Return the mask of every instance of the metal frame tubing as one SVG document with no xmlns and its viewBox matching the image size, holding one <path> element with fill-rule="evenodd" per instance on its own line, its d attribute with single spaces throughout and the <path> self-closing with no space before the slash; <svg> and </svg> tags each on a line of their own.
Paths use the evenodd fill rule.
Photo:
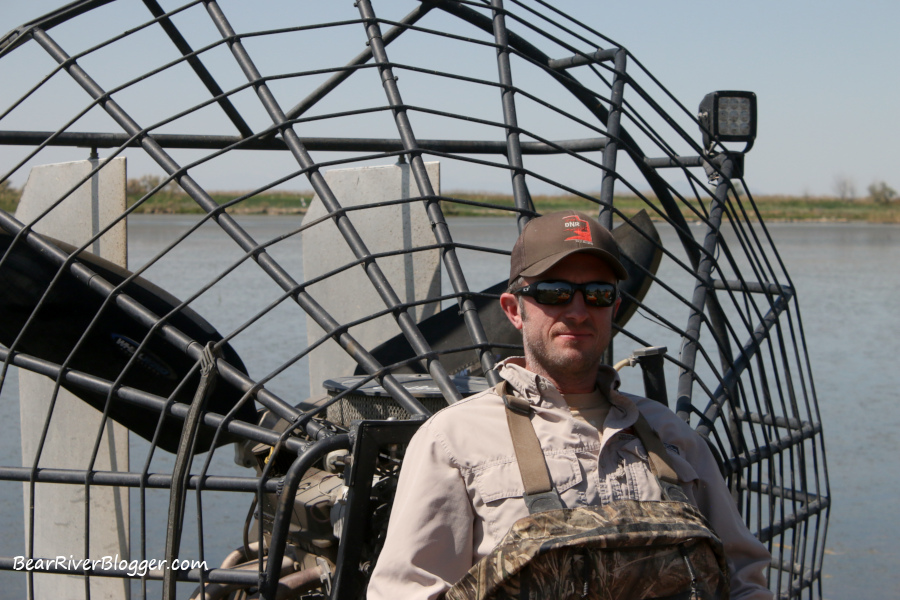
<svg viewBox="0 0 900 600">
<path fill-rule="evenodd" d="M 0 57 L 26 41 L 31 30 L 38 28 L 46 30 L 70 19 L 116 0 L 78 0 L 61 7 L 44 16 L 29 22 L 0 39 Z"/>
<path fill-rule="evenodd" d="M 497 45 L 497 57 L 499 77 L 502 88 L 501 101 L 506 129 L 507 145 L 506 157 L 511 168 L 512 186 L 515 204 L 520 211 L 517 216 L 517 225 L 520 233 L 531 217 L 526 211 L 534 211 L 534 207 L 526 184 L 515 104 L 515 90 L 513 86 L 509 53 L 508 36 L 505 21 L 505 13 L 502 0 L 492 0 L 494 37 Z"/>
<path fill-rule="evenodd" d="M 694 269 L 698 269 L 700 261 L 700 253 L 691 231 L 677 204 L 671 195 L 666 182 L 647 161 L 647 157 L 627 131 L 623 127 L 618 138 L 623 144 L 623 149 L 627 151 L 638 169 L 650 185 L 671 222 Z M 550 69 L 551 59 L 545 54 L 526 40 L 511 32 L 508 34 L 510 46 L 536 62 L 547 66 L 548 72 L 602 122 L 607 123 L 609 119 L 609 112 L 598 102 L 594 96 L 582 88 L 580 83 L 562 69 Z M 492 32 L 492 27 L 490 19 L 466 6 L 446 0 L 433 0 L 443 10 L 487 32 Z M 710 310 L 714 323 L 720 323 L 721 310 L 714 298 Z M 603 360 L 607 363 L 611 362 L 611 347 L 605 354 Z"/>
<path fill-rule="evenodd" d="M 33 481 L 41 483 L 84 485 L 86 475 L 90 474 L 91 485 L 102 487 L 126 487 L 139 488 L 143 486 L 152 489 L 171 489 L 172 475 L 114 471 L 85 471 L 73 469 L 58 469 L 38 468 L 34 473 Z M 258 492 L 260 484 L 259 478 L 253 477 L 191 475 L 186 480 L 186 489 L 234 492 Z M 0 467 L 0 481 L 15 481 L 28 482 L 32 480 L 32 467 L 7 467 Z M 282 483 L 277 479 L 269 479 L 263 482 L 263 490 L 268 493 L 276 492 Z"/>
<path fill-rule="evenodd" d="M 287 111 L 286 116 L 289 120 L 295 119 L 303 114 L 355 72 L 354 67 L 362 65 L 369 61 L 373 56 L 371 48 L 367 47 L 349 62 L 345 68 L 336 73 L 294 107 Z M 388 45 L 423 17 L 434 7 L 430 4 L 422 3 L 414 9 L 383 35 L 384 44 Z"/>
<path fill-rule="evenodd" d="M 391 310 L 400 329 L 418 356 L 423 357 L 427 369 L 449 403 L 463 399 L 445 369 L 416 325 L 415 321 L 378 265 L 328 184 L 291 125 L 287 124 L 287 118 L 241 42 L 215 0 L 209 0 L 205 6 L 219 32 L 226 39 L 235 59 L 249 81 L 253 86 L 261 103 L 280 132 L 291 153 L 302 168 L 307 170 L 307 177 L 320 200 L 332 215 L 332 219 L 356 258 L 365 260 L 363 267 L 372 284 L 386 306 Z M 413 415 L 430 415 L 428 411 L 408 393 L 406 398 L 416 404 L 408 409 Z"/>
<path fill-rule="evenodd" d="M 264 574 L 260 573 L 260 585 L 261 597 L 265 600 L 275 600 L 281 563 L 287 541 L 291 519 L 294 509 L 295 496 L 304 474 L 317 461 L 330 452 L 351 447 L 350 437 L 346 434 L 339 434 L 315 442 L 296 458 L 284 477 L 282 490 L 279 495 L 272 527 L 271 541 Z"/>
<path fill-rule="evenodd" d="M 794 294 L 793 288 L 789 285 L 783 284 L 736 280 L 727 280 L 715 279 L 712 286 L 716 289 L 744 292 L 766 294 L 774 296 L 779 296 L 783 295 L 788 299 L 792 298 Z"/>
<path fill-rule="evenodd" d="M 699 156 L 687 156 L 685 157 L 678 156 L 674 157 L 644 158 L 644 164 L 654 169 L 667 168 L 679 168 L 700 167 L 706 162 L 704 158 Z"/>
<path fill-rule="evenodd" d="M 619 50 L 617 49 L 598 50 L 598 51 L 584 55 L 575 55 L 571 57 L 563 59 L 553 59 L 548 62 L 548 66 L 552 69 L 557 70 L 564 70 L 569 68 L 613 60 L 615 59 Z"/>
<path fill-rule="evenodd" d="M 34 38 L 73 78 L 130 136 L 138 137 L 145 152 L 172 177 L 176 179 L 185 192 L 207 212 L 213 214 L 213 219 L 246 252 L 252 255 L 255 261 L 283 290 L 291 293 L 291 297 L 326 331 L 331 331 L 333 339 L 359 364 L 370 374 L 379 373 L 384 367 L 366 350 L 265 251 L 255 241 L 231 216 L 223 212 L 213 198 L 183 170 L 172 157 L 148 134 L 44 31 L 38 29 L 33 32 Z M 390 375 L 383 375 L 382 384 L 405 409 L 412 414 L 427 416 L 429 412 L 404 388 Z"/>
<path fill-rule="evenodd" d="M 694 268 L 699 265 L 699 255 L 693 235 L 678 205 L 672 196 L 665 180 L 645 161 L 647 157 L 629 133 L 623 127 L 619 139 L 641 173 L 656 195 L 673 225 Z M 583 88 L 582 84 L 566 71 L 566 66 L 551 67 L 553 60 L 537 47 L 513 32 L 508 32 L 509 46 L 546 68 L 548 73 L 569 91 L 592 114 L 602 123 L 608 123 L 608 111 L 599 103 L 594 95 Z M 493 31 L 491 19 L 467 6 L 450 0 L 429 0 L 439 8 L 489 33 Z"/>
<path fill-rule="evenodd" d="M 202 353 L 202 346 L 197 342 L 169 323 L 160 323 L 160 317 L 137 301 L 121 291 L 86 265 L 82 264 L 76 257 L 71 257 L 55 245 L 4 212 L 0 212 L 0 227 L 14 235 L 24 234 L 25 242 L 49 261 L 58 265 L 60 269 L 67 268 L 73 277 L 88 289 L 107 299 L 113 296 L 116 306 L 125 314 L 139 324 L 146 327 L 151 331 L 156 328 L 161 338 L 192 359 L 199 360 Z M 301 415 L 298 410 L 274 394 L 261 389 L 256 393 L 256 399 L 265 406 L 280 416 L 289 420 Z M 251 390 L 257 384 L 246 375 L 223 359 L 218 357 L 216 364 L 222 377 L 237 388 L 245 392 Z M 15 345 L 9 350 L 15 353 Z M 44 296 L 50 292 L 49 287 Z"/>
<path fill-rule="evenodd" d="M 139 406 L 152 409 L 183 420 L 187 417 L 188 409 L 186 404 L 175 402 L 170 402 L 165 398 L 140 390 L 126 386 L 116 386 L 111 382 L 76 370 L 66 369 L 60 378 L 61 366 L 23 353 L 15 353 L 11 360 L 11 364 L 26 370 L 65 382 L 80 389 L 106 395 L 112 394 L 123 401 Z M 261 443 L 272 445 L 278 442 L 280 435 L 269 430 L 253 424 L 232 420 L 225 424 L 227 432 Z M 215 429 L 221 426 L 226 417 L 206 411 L 203 415 L 203 425 Z M 299 451 L 301 442 L 289 437 L 284 443 L 285 448 L 293 452 Z M 0 348 L 0 361 L 6 361 L 10 355 L 10 351 Z M 216 368 L 222 369 L 225 364 L 235 372 L 246 377 L 220 358 Z M 281 417 L 291 421 L 303 414 L 292 407 L 297 417 Z M 267 391 L 266 399 L 276 398 L 279 402 L 285 402 Z M 270 409 L 277 414 L 278 410 Z"/>
<path fill-rule="evenodd" d="M 683 366 L 680 371 L 677 391 L 676 414 L 687 422 L 691 413 L 694 370 L 699 343 L 700 330 L 708 295 L 714 295 L 711 282 L 711 274 L 714 263 L 714 251 L 719 239 L 720 227 L 733 166 L 731 159 L 726 157 L 719 170 L 721 179 L 716 189 L 709 212 L 707 232 L 703 244 L 703 248 L 696 274 L 697 280 L 692 298 L 687 327 L 683 335 L 683 342 L 680 354 L 680 359 Z"/>
<path fill-rule="evenodd" d="M 778 296 L 773 303 L 771 308 L 763 319 L 756 327 L 750 339 L 746 342 L 737 358 L 723 376 L 720 384 L 714 392 L 711 400 L 704 413 L 709 422 L 714 422 L 720 413 L 721 407 L 731 393 L 742 374 L 750 366 L 752 358 L 759 352 L 760 344 L 774 325 L 778 322 L 779 316 L 789 308 L 789 303 L 793 293 L 786 290 L 783 295 Z M 711 428 L 705 423 L 700 423 L 695 430 L 702 435 L 708 436 Z"/>
<path fill-rule="evenodd" d="M 87 93 L 77 114 L 52 131 L 0 131 L 0 146 L 29 146 L 4 176 L 11 183 L 49 147 L 108 148 L 116 156 L 139 151 L 206 212 L 195 228 L 212 219 L 242 250 L 240 259 L 179 305 L 155 309 L 132 290 L 132 281 L 163 257 L 172 258 L 194 227 L 121 282 L 82 257 L 83 246 L 72 253 L 0 210 L 0 228 L 14 235 L 4 263 L 18 250 L 37 251 L 46 263 L 49 285 L 19 331 L 0 352 L 0 380 L 12 365 L 55 379 L 50 411 L 61 386 L 84 397 L 101 395 L 110 406 L 150 409 L 152 423 L 190 430 L 189 405 L 173 400 L 190 387 L 185 377 L 173 392 L 152 393 L 123 385 L 137 359 L 105 378 L 69 368 L 106 311 L 124 315 L 144 332 L 134 356 L 159 336 L 166 340 L 162 351 L 198 360 L 203 348 L 174 317 L 251 257 L 279 287 L 280 297 L 221 341 L 245 332 L 288 297 L 326 333 L 257 383 L 222 358 L 215 361 L 220 374 L 246 403 L 256 401 L 289 423 L 283 433 L 221 414 L 201 412 L 196 419 L 223 442 L 238 438 L 288 452 L 289 476 L 273 478 L 271 461 L 259 477 L 207 477 L 208 461 L 196 475 L 182 462 L 170 473 L 149 473 L 158 445 L 153 442 L 142 471 L 95 470 L 94 460 L 64 468 L 39 468 L 40 449 L 31 466 L 0 466 L 0 481 L 23 482 L 32 499 L 47 484 L 78 485 L 89 497 L 114 487 L 140 489 L 140 554 L 146 556 L 150 524 L 146 490 L 196 489 L 198 512 L 210 490 L 272 496 L 276 516 L 269 564 L 263 556 L 246 571 L 219 570 L 180 573 L 180 581 L 238 583 L 273 600 L 281 587 L 277 566 L 291 540 L 290 524 L 300 480 L 332 449 L 353 446 L 342 476 L 347 486 L 331 598 L 349 600 L 364 594 L 368 563 L 380 542 L 372 533 L 385 523 L 401 451 L 428 412 L 391 373 L 412 361 L 416 372 L 424 365 L 449 401 L 459 397 L 425 328 L 413 322 L 412 306 L 457 300 L 466 340 L 445 351 L 477 356 L 491 383 L 499 380 L 494 367 L 493 347 L 475 307 L 490 294 L 470 291 L 457 256 L 469 252 L 501 252 L 478 244 L 457 244 L 424 167 L 428 157 L 443 157 L 483 168 L 511 182 L 519 231 L 541 207 L 528 190 L 539 180 L 595 202 L 594 214 L 605 227 L 624 217 L 616 205 L 615 190 L 641 185 L 617 170 L 619 154 L 633 162 L 658 199 L 643 198 L 678 234 L 684 255 L 662 247 L 692 289 L 687 292 L 648 271 L 648 278 L 685 309 L 686 324 L 637 303 L 661 327 L 681 337 L 680 355 L 664 357 L 678 369 L 677 393 L 667 395 L 663 354 L 638 354 L 646 395 L 671 406 L 710 446 L 745 521 L 774 555 L 768 584 L 783 597 L 820 596 L 830 498 L 822 425 L 797 299 L 780 256 L 752 201 L 738 199 L 731 184 L 742 178 L 743 154 L 725 151 L 708 154 L 677 121 L 693 114 L 623 47 L 544 0 L 418 0 L 393 17 L 373 0 L 357 0 L 350 14 L 294 22 L 247 30 L 215 0 L 140 0 L 137 21 L 116 30 L 100 27 L 89 48 L 69 57 L 59 24 L 91 23 L 87 13 L 114 0 L 78 0 L 0 36 L 0 59 L 20 59 L 37 46 L 54 58 L 52 67 L 15 83 L 22 88 L 1 115 L 41 108 L 38 97 L 54 77 L 70 78 Z M 290 366 L 332 339 L 414 419 L 406 421 L 355 421 L 347 435 L 335 435 L 332 424 L 314 418 L 341 397 L 293 406 L 266 389 Z M 259 244 L 231 209 L 261 190 L 307 178 L 330 214 Z M 320 171 L 335 166 L 408 159 L 419 195 L 343 208 Z M 295 170 L 221 205 L 200 185 L 198 169 L 236 151 L 291 151 Z M 74 279 L 77 293 L 101 297 L 73 351 L 53 362 L 23 352 L 55 290 Z M 356 258 L 317 279 L 295 282 L 273 246 L 322 221 L 333 221 Z M 355 228 L 373 207 L 423 202 L 437 244 L 371 253 Z M 453 293 L 416 302 L 402 302 L 382 271 L 385 257 L 425 251 L 438 250 Z M 318 280 L 361 268 L 386 305 L 357 320 L 340 323 L 309 295 Z M 204 86 L 180 111 L 146 127 L 116 102 L 181 69 Z M 499 101 L 503 116 L 477 116 L 465 102 L 449 108 L 426 93 L 422 104 L 404 105 L 393 69 L 449 82 L 464 81 Z M 303 53 L 268 76 L 252 52 L 256 40 L 277 41 L 290 34 L 314 43 L 336 28 L 359 34 L 356 47 L 340 43 L 313 65 Z M 496 52 L 497 76 L 419 61 L 399 61 L 417 46 L 394 44 L 389 60 L 386 46 L 404 35 L 403 43 L 434 39 L 475 49 L 472 54 Z M 102 87 L 85 72 L 115 53 L 120 39 L 138 43 L 143 31 L 174 56 L 146 65 L 129 62 L 121 85 Z M 360 323 L 392 314 L 414 358 L 392 359 L 362 347 L 350 334 Z M 547 112 L 582 127 L 590 139 L 551 141 L 529 127 L 524 110 L 526 97 Z M 418 116 L 450 125 L 463 119 L 491 132 L 491 140 L 416 139 L 411 123 Z M 352 121 L 376 124 L 389 114 L 396 120 L 394 138 L 298 137 L 302 130 L 333 127 Z M 535 160 L 534 154 L 557 155 L 600 171 L 599 192 L 585 194 L 554 175 L 555 160 Z M 325 107 L 356 74 L 380 77 L 385 95 L 351 107 Z M 227 45 L 247 80 L 230 88 L 203 65 Z M 170 133 L 208 109 L 221 114 L 225 135 Z M 220 33 L 197 51 L 190 15 L 205 7 Z M 236 99 L 252 89 L 273 124 L 256 126 Z M 113 119 L 112 130 L 72 132 L 83 115 L 99 110 Z M 575 104 L 556 101 L 539 82 L 536 90 L 525 89 L 522 70 L 534 70 Z M 706 230 L 695 234 L 680 210 L 696 201 Z M 37 219 L 43 219 L 106 164 L 104 160 Z M 274 92 L 289 82 L 310 87 L 277 103 Z M 86 591 L 93 576 L 127 577 L 123 571 L 82 571 Z M 668 156 L 649 158 L 628 133 L 636 128 L 651 152 Z M 206 550 L 203 514 L 196 523 L 201 560 Z M 692 192 L 679 195 L 670 175 L 687 179 Z M 199 150 L 197 160 L 177 162 L 177 149 Z M 81 506 L 86 528 L 97 517 L 87 499 Z M 453 201 L 497 209 L 498 203 L 461 197 Z M 169 527 L 190 527 L 178 521 L 183 505 L 170 513 Z M 700 167 L 712 178 L 709 185 L 689 169 Z M 645 346 L 637 332 L 624 328 L 619 332 Z M 35 544 L 33 507 L 27 547 Z M 13 570 L 12 558 L 1 557 L 0 570 Z M 674 156 L 679 143 L 697 156 Z M 94 546 L 85 539 L 84 556 Z"/>
<path fill-rule="evenodd" d="M 477 314 L 477 308 L 472 300 L 444 215 L 427 174 L 419 145 L 414 134 L 387 56 L 377 20 L 369 0 L 358 0 L 356 4 L 365 24 L 368 40 L 380 72 L 385 94 L 394 114 L 396 125 L 401 136 L 420 195 L 424 197 L 425 207 L 431 221 L 437 242 L 444 248 L 442 259 L 452 286 L 459 299 L 460 310 L 473 343 L 478 346 L 477 352 L 482 369 L 492 386 L 500 382 L 499 375 L 494 371 L 495 361 L 483 326 Z"/>
<path fill-rule="evenodd" d="M 601 203 L 599 217 L 600 224 L 611 231 L 612 227 L 612 208 L 614 197 L 618 143 L 622 132 L 621 125 L 622 108 L 625 85 L 627 81 L 626 69 L 627 63 L 627 52 L 623 49 L 619 49 L 615 55 L 615 70 L 612 85 L 612 90 L 607 121 L 607 134 L 610 140 L 603 152 L 602 165 L 604 169 L 602 178 L 600 199 Z"/>
<path fill-rule="evenodd" d="M 0 134 L 0 145 L 48 146 L 106 148 L 140 147 L 140 140 L 124 134 L 100 132 L 49 132 L 2 130 Z M 152 136 L 162 148 L 201 149 L 221 150 L 228 148 L 259 151 L 283 151 L 289 148 L 281 138 L 273 138 L 265 135 L 246 139 L 238 136 L 171 134 L 160 133 Z M 308 151 L 361 152 L 399 152 L 405 150 L 401 139 L 364 138 L 302 137 L 300 141 Z M 480 154 L 505 155 L 508 151 L 508 143 L 489 140 L 427 140 L 418 140 L 419 148 L 450 154 Z M 586 152 L 602 150 L 609 141 L 606 137 L 554 141 L 550 144 L 542 142 L 519 142 L 521 154 L 538 154 L 542 155 Z"/>
<path fill-rule="evenodd" d="M 350 471 L 346 476 L 345 484 L 349 487 L 346 503 L 345 521 L 343 525 L 331 598 L 335 600 L 352 600 L 360 596 L 360 582 L 359 563 L 366 532 L 371 531 L 370 522 L 372 511 L 370 504 L 371 491 L 377 462 L 381 449 L 394 444 L 407 445 L 421 423 L 407 421 L 363 421 L 356 424 L 353 432 L 354 446 Z"/>
<path fill-rule="evenodd" d="M 822 427 L 820 423 L 813 424 L 805 421 L 802 427 L 790 430 L 787 435 L 770 439 L 766 445 L 750 452 L 742 452 L 727 460 L 725 466 L 729 473 L 734 473 L 750 467 L 787 449 L 800 445 L 805 441 L 810 440 L 822 433 Z M 742 483 L 738 483 L 740 487 L 748 488 Z"/>
<path fill-rule="evenodd" d="M 627 81 L 626 71 L 627 63 L 627 52 L 620 48 L 615 53 L 615 70 L 611 89 L 610 108 L 607 114 L 607 133 L 609 141 L 603 151 L 602 161 L 603 171 L 601 183 L 600 204 L 598 219 L 599 223 L 608 230 L 612 231 L 612 220 L 618 148 L 618 141 L 622 133 L 621 122 L 621 116 L 625 85 Z M 606 364 L 613 364 L 614 360 L 613 356 L 614 348 L 612 338 L 604 351 L 601 360 Z"/>
<path fill-rule="evenodd" d="M 230 98 L 224 92 L 188 43 L 177 28 L 168 17 L 166 11 L 158 4 L 157 0 L 143 0 L 144 4 L 157 19 L 159 24 L 188 63 L 198 77 L 218 103 L 242 137 L 249 137 L 253 135 L 252 130 L 231 102 Z"/>
<path fill-rule="evenodd" d="M 784 519 L 773 522 L 771 526 L 765 528 L 759 531 L 758 536 L 759 540 L 764 543 L 769 541 L 776 536 L 780 535 L 793 528 L 798 522 L 807 521 L 830 507 L 831 503 L 830 498 L 818 498 L 810 502 L 804 502 L 802 507 L 794 513 Z M 782 570 L 790 572 L 793 570 L 789 567 L 782 566 Z"/>
</svg>

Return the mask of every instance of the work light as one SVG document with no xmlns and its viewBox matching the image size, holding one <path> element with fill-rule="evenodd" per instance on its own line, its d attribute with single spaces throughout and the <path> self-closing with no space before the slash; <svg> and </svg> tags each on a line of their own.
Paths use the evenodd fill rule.
<svg viewBox="0 0 900 600">
<path fill-rule="evenodd" d="M 756 97 L 755 93 L 744 91 L 717 91 L 706 95 L 700 103 L 698 117 L 703 135 L 703 145 L 705 150 L 710 151 L 716 142 L 743 142 L 747 144 L 742 152 L 747 152 L 752 146 L 756 136 L 757 120 Z"/>
</svg>

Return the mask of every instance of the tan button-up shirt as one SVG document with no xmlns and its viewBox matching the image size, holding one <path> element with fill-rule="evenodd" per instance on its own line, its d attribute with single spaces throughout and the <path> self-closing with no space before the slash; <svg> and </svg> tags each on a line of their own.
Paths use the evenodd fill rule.
<svg viewBox="0 0 900 600">
<path fill-rule="evenodd" d="M 473 564 L 490 552 L 518 519 L 529 516 L 523 497 L 523 486 L 507 424 L 504 403 L 492 389 L 470 397 L 438 412 L 417 431 L 405 455 L 386 540 L 368 587 L 368 600 L 435 599 L 463 576 Z M 610 367 L 602 367 L 597 383 L 612 404 L 601 435 L 595 427 L 572 416 L 561 394 L 548 380 L 522 368 L 522 359 L 506 359 L 499 374 L 510 383 L 511 391 L 532 403 L 534 425 L 554 484 L 565 507 L 603 504 L 622 499 L 653 501 L 662 499 L 659 485 L 647 466 L 647 455 L 639 440 L 627 432 L 640 410 L 667 446 L 688 499 L 701 510 L 723 542 L 731 574 L 732 598 L 770 599 L 773 595 L 767 590 L 763 572 L 771 559 L 767 549 L 746 529 L 707 445 L 695 432 L 661 403 L 617 393 L 618 375 Z"/>
</svg>

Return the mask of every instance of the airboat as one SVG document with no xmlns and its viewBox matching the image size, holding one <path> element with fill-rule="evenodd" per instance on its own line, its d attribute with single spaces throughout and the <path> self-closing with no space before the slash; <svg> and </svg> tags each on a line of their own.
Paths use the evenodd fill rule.
<svg viewBox="0 0 900 600">
<path fill-rule="evenodd" d="M 498 308 L 513 239 L 531 217 L 563 206 L 589 212 L 614 231 L 630 272 L 607 361 L 620 369 L 625 388 L 666 404 L 708 441 L 749 529 L 772 551 L 769 586 L 781 598 L 821 598 L 829 493 L 822 428 L 795 287 L 752 198 L 743 163 L 756 135 L 757 98 L 751 91 L 702 91 L 685 105 L 626 48 L 545 0 L 425 0 L 286 3 L 282 6 L 214 0 L 78 0 L 0 37 L 0 70 L 4 77 L 0 118 L 0 398 L 19 407 L 20 421 L 3 424 L 22 449 L 0 460 L 0 486 L 23 502 L 3 505 L 7 533 L 0 569 L 30 597 L 295 598 L 361 599 L 380 550 L 406 443 L 428 415 L 498 381 L 495 363 L 520 351 L 520 342 Z M 282 189 L 312 189 L 298 214 L 255 217 L 252 208 Z M 171 218 L 146 215 L 172 196 L 194 209 Z M 222 193 L 221 173 L 243 173 L 243 191 Z M 128 169 L 146 183 L 135 195 Z"/>
</svg>

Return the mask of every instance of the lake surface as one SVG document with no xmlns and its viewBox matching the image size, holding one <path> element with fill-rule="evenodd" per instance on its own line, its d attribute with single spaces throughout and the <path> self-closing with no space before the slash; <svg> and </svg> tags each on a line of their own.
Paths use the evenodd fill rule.
<svg viewBox="0 0 900 600">
<path fill-rule="evenodd" d="M 897 597 L 900 586 L 900 552 L 896 546 L 900 521 L 892 509 L 900 491 L 896 458 L 900 453 L 900 403 L 898 399 L 900 337 L 900 227 L 860 224 L 775 224 L 768 226 L 797 292 L 824 430 L 832 499 L 823 582 L 825 598 Z M 182 299 L 208 282 L 211 256 L 221 265 L 239 257 L 234 244 L 215 228 L 204 228 L 187 239 L 145 276 Z M 243 264 L 228 276 L 243 294 L 227 294 L 214 287 L 191 305 L 222 331 L 231 331 L 277 298 L 277 290 L 267 294 L 258 291 L 274 287 L 254 264 Z M 297 308 L 280 305 L 253 325 L 253 336 L 238 336 L 233 343 L 255 378 L 278 367 L 284 355 L 272 356 L 269 348 L 306 343 L 305 324 L 293 317 Z M 205 556 L 212 566 L 240 542 L 240 530 L 250 499 L 243 494 L 204 494 Z M 193 218 L 136 216 L 129 223 L 129 264 L 142 265 L 192 224 Z M 7 483 L 0 485 L 0 553 L 6 557 L 23 553 L 21 485 Z M 15 373 L 5 382 L 0 403 L 0 465 L 20 465 L 19 415 Z M 451 225 L 455 240 L 510 248 L 515 229 L 498 227 L 494 219 L 453 219 Z M 482 289 L 506 277 L 509 258 L 459 253 L 471 289 Z M 162 557 L 167 492 L 148 496 L 147 557 Z M 273 381 L 272 390 L 292 403 L 305 399 L 309 381 L 304 360 Z M 269 239 L 299 226 L 298 218 L 242 218 L 243 224 L 257 240 Z M 291 272 L 303 271 L 298 241 L 280 244 L 272 254 Z M 18 574 L 0 571 L 0 588 L 4 597 L 22 597 L 25 579 Z M 234 465 L 228 450 L 216 453 L 211 472 L 250 475 L 248 471 Z M 132 469 L 140 469 L 134 461 L 146 453 L 146 442 L 132 439 Z M 156 456 L 151 472 L 171 467 L 168 456 Z M 138 539 L 137 498 L 132 496 L 133 539 Z M 196 536 L 186 535 L 182 548 L 196 547 Z M 445 275 L 444 290 L 451 289 Z"/>
</svg>

